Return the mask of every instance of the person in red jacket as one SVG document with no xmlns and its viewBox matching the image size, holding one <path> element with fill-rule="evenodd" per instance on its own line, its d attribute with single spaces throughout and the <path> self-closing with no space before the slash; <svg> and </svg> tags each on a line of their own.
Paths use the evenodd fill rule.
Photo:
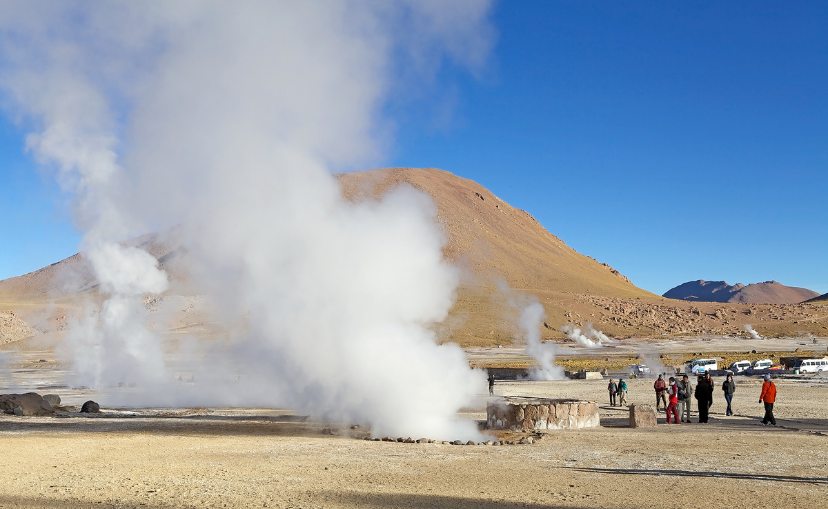
<svg viewBox="0 0 828 509">
<path fill-rule="evenodd" d="M 657 379 L 654 383 L 653 387 L 656 394 L 656 410 L 659 410 L 659 403 L 662 402 L 666 410 L 667 403 L 665 395 L 667 387 L 666 383 L 663 378 L 663 375 L 659 374 Z"/>
<path fill-rule="evenodd" d="M 670 377 L 669 380 L 669 390 L 668 388 L 669 403 L 666 408 L 667 424 L 671 424 L 671 415 L 675 416 L 672 423 L 679 424 L 680 420 L 677 408 L 678 396 L 678 387 L 674 377 Z"/>
<path fill-rule="evenodd" d="M 764 379 L 765 380 L 763 385 L 759 400 L 760 403 L 764 403 L 765 413 L 762 423 L 766 426 L 770 423 L 773 427 L 777 425 L 773 412 L 773 404 L 774 406 L 777 390 L 770 378 L 770 374 L 765 374 Z"/>
</svg>

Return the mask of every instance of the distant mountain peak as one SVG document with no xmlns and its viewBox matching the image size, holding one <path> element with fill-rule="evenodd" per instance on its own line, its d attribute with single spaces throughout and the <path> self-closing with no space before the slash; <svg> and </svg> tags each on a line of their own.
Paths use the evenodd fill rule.
<svg viewBox="0 0 828 509">
<path fill-rule="evenodd" d="M 697 280 L 684 283 L 675 287 L 663 294 L 664 297 L 673 299 L 690 301 L 732 303 L 779 304 L 791 304 L 803 302 L 818 296 L 818 293 L 808 289 L 795 287 L 788 287 L 774 280 L 746 285 L 739 283 L 730 286 L 726 281 L 715 281 Z"/>
</svg>

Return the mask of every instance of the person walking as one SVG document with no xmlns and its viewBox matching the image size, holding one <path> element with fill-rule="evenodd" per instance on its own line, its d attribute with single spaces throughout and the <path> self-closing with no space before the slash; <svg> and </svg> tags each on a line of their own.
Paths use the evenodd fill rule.
<svg viewBox="0 0 828 509">
<path fill-rule="evenodd" d="M 620 378 L 618 384 L 619 406 L 623 406 L 627 405 L 627 399 L 626 399 L 628 388 L 627 390 L 627 385 L 623 378 Z"/>
<path fill-rule="evenodd" d="M 708 384 L 709 384 L 710 388 L 710 397 L 708 401 L 708 407 L 709 409 L 712 405 L 713 401 L 712 395 L 713 395 L 715 385 L 711 375 L 709 372 L 705 372 L 705 379 Z"/>
<path fill-rule="evenodd" d="M 690 399 L 692 395 L 692 387 L 686 374 L 683 376 L 681 381 L 677 382 L 678 390 L 678 402 L 679 418 L 680 422 L 690 422 Z"/>
<path fill-rule="evenodd" d="M 664 382 L 663 374 L 659 374 L 657 380 L 655 381 L 653 386 L 656 394 L 656 410 L 659 410 L 659 403 L 662 402 L 665 409 L 667 405 L 666 396 L 666 392 L 667 386 L 665 380 Z"/>
<path fill-rule="evenodd" d="M 670 377 L 669 380 L 669 390 L 668 388 L 669 403 L 666 408 L 667 425 L 671 423 L 671 414 L 673 417 L 673 424 L 679 424 L 679 414 L 677 410 L 677 404 L 679 391 L 674 377 Z"/>
<path fill-rule="evenodd" d="M 610 403 L 613 408 L 616 404 L 616 396 L 618 389 L 616 384 L 612 378 L 609 381 L 608 387 Z"/>
<path fill-rule="evenodd" d="M 488 378 L 488 384 L 489 392 L 490 396 L 493 396 L 493 391 L 495 379 L 493 374 L 490 371 Z"/>
<path fill-rule="evenodd" d="M 695 397 L 698 403 L 699 419 L 698 423 L 708 423 L 709 413 L 709 409 L 712 403 L 712 399 L 713 387 L 705 376 L 699 376 L 695 393 Z"/>
<path fill-rule="evenodd" d="M 762 422 L 766 427 L 769 424 L 773 426 L 777 425 L 773 412 L 773 406 L 775 402 L 777 392 L 775 384 L 771 381 L 770 374 L 764 374 L 764 381 L 759 400 L 760 403 L 764 403 L 765 413 Z"/>
<path fill-rule="evenodd" d="M 724 392 L 724 396 L 727 403 L 726 416 L 732 416 L 733 414 L 731 403 L 732 403 L 733 395 L 735 391 L 735 383 L 732 374 L 728 374 L 725 380 L 722 385 L 722 391 Z"/>
</svg>

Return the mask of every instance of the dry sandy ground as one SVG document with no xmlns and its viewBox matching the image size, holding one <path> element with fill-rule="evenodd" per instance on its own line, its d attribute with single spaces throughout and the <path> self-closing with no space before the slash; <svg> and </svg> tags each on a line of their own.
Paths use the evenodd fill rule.
<svg viewBox="0 0 828 509">
<path fill-rule="evenodd" d="M 132 417 L 114 417 L 115 412 L 98 417 L 44 418 L 0 416 L 0 507 L 340 507 L 395 508 L 455 507 L 462 508 L 620 507 L 730 506 L 823 507 L 828 489 L 828 384 L 823 380 L 779 382 L 778 428 L 759 426 L 758 381 L 739 378 L 735 402 L 736 417 L 723 417 L 723 400 L 717 393 L 710 424 L 661 425 L 650 429 L 626 428 L 627 410 L 605 405 L 605 381 L 527 382 L 498 383 L 496 394 L 562 396 L 597 400 L 602 406 L 602 428 L 551 433 L 534 445 L 504 446 L 464 446 L 371 442 L 358 439 L 365 432 L 344 427 L 338 436 L 321 434 L 325 423 L 302 422 L 288 412 L 269 410 L 198 409 L 171 414 L 145 410 Z M 648 403 L 651 398 L 650 380 L 633 380 L 630 385 L 630 402 Z M 483 419 L 482 409 L 470 409 L 463 418 Z"/>
</svg>

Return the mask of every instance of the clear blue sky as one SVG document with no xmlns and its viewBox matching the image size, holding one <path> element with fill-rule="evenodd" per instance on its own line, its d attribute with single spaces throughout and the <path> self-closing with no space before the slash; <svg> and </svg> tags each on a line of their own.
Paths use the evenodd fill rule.
<svg viewBox="0 0 828 509">
<path fill-rule="evenodd" d="M 765 3 L 646 3 L 522 1 L 498 3 L 491 19 L 499 35 L 487 68 L 475 76 L 448 66 L 418 103 L 388 106 L 399 130 L 385 166 L 437 167 L 479 182 L 508 203 L 531 212 L 547 229 L 580 252 L 614 266 L 641 287 L 659 294 L 685 281 L 699 279 L 747 283 L 771 280 L 828 293 L 828 2 Z M 0 121 L 0 279 L 26 273 L 75 253 L 80 236 L 72 228 L 68 201 L 49 176 L 40 174 L 23 150 L 23 136 L 4 117 Z"/>
</svg>

